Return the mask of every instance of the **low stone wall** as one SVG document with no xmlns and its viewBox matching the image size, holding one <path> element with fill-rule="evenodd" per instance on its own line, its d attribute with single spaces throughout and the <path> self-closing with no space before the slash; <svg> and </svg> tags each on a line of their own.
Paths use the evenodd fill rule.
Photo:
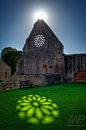
<svg viewBox="0 0 86 130">
<path fill-rule="evenodd" d="M 0 84 L 0 91 L 4 90 L 6 83 L 4 82 Z"/>
<path fill-rule="evenodd" d="M 8 79 L 4 82 L 2 82 L 4 83 L 0 85 L 0 90 L 3 90 L 7 87 L 11 89 L 20 88 L 20 81 L 22 81 L 29 80 L 31 84 L 32 82 L 33 86 L 42 86 L 43 84 L 43 75 L 19 75 L 15 74 L 12 76 L 8 77 Z"/>
<path fill-rule="evenodd" d="M 44 86 L 47 85 L 52 84 L 63 83 L 63 76 L 60 74 L 47 74 L 49 75 L 44 75 Z"/>
<path fill-rule="evenodd" d="M 74 82 L 73 79 L 73 77 L 71 77 L 65 76 L 64 81 L 64 83 Z"/>
<path fill-rule="evenodd" d="M 49 74 L 47 75 L 43 74 L 39 75 L 41 74 L 37 75 L 19 75 L 15 74 L 12 76 L 8 77 L 8 78 L 5 82 L 4 81 L 2 85 L 0 85 L 0 90 L 3 90 L 7 88 L 13 89 L 18 88 L 20 88 L 20 81 L 24 81 L 29 80 L 30 82 L 31 84 L 32 82 L 33 86 L 43 86 L 51 84 L 62 83 L 63 81 L 62 75 L 60 74 Z"/>
<path fill-rule="evenodd" d="M 9 81 L 11 82 L 9 83 L 14 82 L 15 86 L 15 88 L 19 88 L 20 86 L 20 81 L 22 81 L 29 80 L 31 84 L 32 82 L 33 86 L 39 86 L 43 85 L 43 75 L 14 75 L 10 77 L 6 80 Z"/>
</svg>

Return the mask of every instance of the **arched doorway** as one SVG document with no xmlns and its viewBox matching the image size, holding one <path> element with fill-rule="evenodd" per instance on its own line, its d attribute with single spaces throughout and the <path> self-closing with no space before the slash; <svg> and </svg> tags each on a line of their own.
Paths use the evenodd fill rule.
<svg viewBox="0 0 86 130">
<path fill-rule="evenodd" d="M 86 82 L 86 71 L 77 71 L 74 75 L 74 82 Z"/>
<path fill-rule="evenodd" d="M 42 74 L 47 74 L 47 65 L 42 65 Z"/>
</svg>

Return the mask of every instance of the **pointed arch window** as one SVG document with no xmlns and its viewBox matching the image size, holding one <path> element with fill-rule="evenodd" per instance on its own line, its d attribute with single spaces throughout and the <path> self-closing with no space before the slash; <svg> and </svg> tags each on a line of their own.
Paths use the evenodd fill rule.
<svg viewBox="0 0 86 130">
<path fill-rule="evenodd" d="M 5 77 L 7 77 L 7 72 L 5 72 Z"/>
</svg>

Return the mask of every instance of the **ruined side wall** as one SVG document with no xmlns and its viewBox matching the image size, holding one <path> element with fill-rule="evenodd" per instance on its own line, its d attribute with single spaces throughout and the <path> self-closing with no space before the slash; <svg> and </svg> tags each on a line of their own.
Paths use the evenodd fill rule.
<svg viewBox="0 0 86 130">
<path fill-rule="evenodd" d="M 86 71 L 86 54 L 74 54 L 72 55 L 64 55 L 64 60 L 65 58 L 64 62 L 65 70 L 65 78 L 69 78 L 71 80 L 69 81 L 74 81 L 74 73 L 78 71 Z"/>
</svg>

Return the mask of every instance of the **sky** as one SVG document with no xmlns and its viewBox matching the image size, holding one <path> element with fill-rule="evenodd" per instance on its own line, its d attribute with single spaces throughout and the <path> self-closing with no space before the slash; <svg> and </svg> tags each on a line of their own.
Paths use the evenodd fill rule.
<svg viewBox="0 0 86 130">
<path fill-rule="evenodd" d="M 38 11 L 39 12 L 44 12 L 44 13 L 46 17 L 44 20 L 52 30 L 62 43 L 64 47 L 64 53 L 67 54 L 71 54 L 86 53 L 86 0 L 0 0 L 0 52 L 6 47 L 10 47 L 15 48 L 18 50 L 22 50 L 25 43 L 27 37 L 29 37 L 29 36 L 34 24 L 37 20 L 35 17 Z"/>
</svg>

